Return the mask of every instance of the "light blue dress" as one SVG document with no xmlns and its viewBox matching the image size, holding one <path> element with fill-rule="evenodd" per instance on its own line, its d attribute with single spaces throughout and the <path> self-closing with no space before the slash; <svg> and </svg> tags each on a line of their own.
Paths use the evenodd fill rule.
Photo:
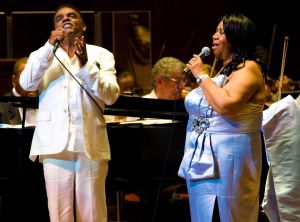
<svg viewBox="0 0 300 222">
<path fill-rule="evenodd" d="M 240 222 L 257 222 L 259 206 L 259 194 L 261 167 L 261 130 L 263 105 L 251 103 L 246 104 L 230 119 L 220 115 L 212 109 L 206 100 L 200 87 L 190 91 L 185 100 L 185 106 L 188 113 L 189 113 L 184 154 L 178 173 L 179 176 L 186 179 L 188 189 L 191 218 L 193 222 L 211 222 L 215 201 L 218 200 L 219 211 L 220 217 L 222 222 L 227 222 L 231 221 Z M 211 79 L 221 87 L 227 83 L 227 77 L 220 75 Z"/>
</svg>

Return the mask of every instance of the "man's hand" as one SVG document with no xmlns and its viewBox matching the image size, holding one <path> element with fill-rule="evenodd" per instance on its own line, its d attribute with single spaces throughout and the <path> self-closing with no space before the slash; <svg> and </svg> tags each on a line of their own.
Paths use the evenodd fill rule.
<svg viewBox="0 0 300 222">
<path fill-rule="evenodd" d="M 74 52 L 78 58 L 80 66 L 81 67 L 82 67 L 87 63 L 88 59 L 87 55 L 85 39 L 83 35 L 81 38 L 76 37 L 75 42 L 75 48 Z"/>
<path fill-rule="evenodd" d="M 65 32 L 64 29 L 63 29 L 59 27 L 55 30 L 51 31 L 51 33 L 49 39 L 49 43 L 52 45 L 54 45 L 57 40 L 61 42 L 61 40 L 62 42 L 65 36 Z"/>
</svg>

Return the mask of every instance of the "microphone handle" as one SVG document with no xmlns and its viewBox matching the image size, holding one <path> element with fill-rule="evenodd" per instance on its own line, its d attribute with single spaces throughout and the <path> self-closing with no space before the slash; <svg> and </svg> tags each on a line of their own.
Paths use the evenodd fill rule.
<svg viewBox="0 0 300 222">
<path fill-rule="evenodd" d="M 199 53 L 199 57 L 202 59 L 206 56 L 208 55 L 204 54 L 206 53 L 202 51 Z M 191 71 L 190 70 L 190 69 L 186 67 L 185 69 L 184 67 L 184 70 L 182 74 L 186 74 Z"/>
<path fill-rule="evenodd" d="M 186 69 L 185 67 L 182 74 L 186 74 L 191 71 L 190 70 L 190 69 L 186 67 Z"/>
<path fill-rule="evenodd" d="M 54 44 L 53 52 L 55 53 L 58 48 L 60 45 L 60 41 L 58 40 L 56 40 Z"/>
</svg>

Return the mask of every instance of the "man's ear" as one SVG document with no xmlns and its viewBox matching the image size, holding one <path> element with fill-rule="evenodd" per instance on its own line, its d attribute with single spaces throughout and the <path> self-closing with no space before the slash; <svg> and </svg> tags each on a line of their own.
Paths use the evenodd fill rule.
<svg viewBox="0 0 300 222">
<path fill-rule="evenodd" d="M 163 77 L 159 75 L 158 75 L 156 79 L 156 81 L 158 84 L 162 84 L 163 80 Z"/>
<path fill-rule="evenodd" d="M 17 78 L 15 73 L 13 73 L 11 77 L 12 78 L 12 82 L 13 88 L 16 84 L 17 79 L 15 78 Z"/>
</svg>

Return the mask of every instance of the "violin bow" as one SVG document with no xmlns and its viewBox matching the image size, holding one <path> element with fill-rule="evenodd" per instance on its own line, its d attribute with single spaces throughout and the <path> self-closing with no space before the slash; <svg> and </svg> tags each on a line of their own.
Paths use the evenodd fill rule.
<svg viewBox="0 0 300 222">
<path fill-rule="evenodd" d="M 289 38 L 288 36 L 285 36 L 284 40 L 283 53 L 282 57 L 281 70 L 279 81 L 278 98 L 277 102 L 278 101 L 281 99 L 281 95 L 282 85 L 284 72 L 285 66 L 286 56 L 288 44 Z"/>
</svg>

